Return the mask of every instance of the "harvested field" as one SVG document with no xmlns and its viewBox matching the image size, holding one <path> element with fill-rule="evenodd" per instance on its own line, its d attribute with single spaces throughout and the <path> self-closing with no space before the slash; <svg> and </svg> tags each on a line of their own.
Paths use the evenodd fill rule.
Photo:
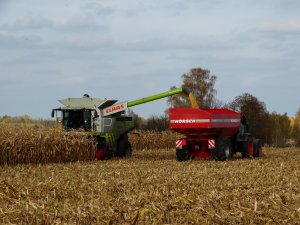
<svg viewBox="0 0 300 225">
<path fill-rule="evenodd" d="M 300 149 L 264 149 L 266 155 L 261 158 L 246 160 L 238 159 L 226 162 L 219 162 L 208 160 L 202 160 L 180 163 L 176 161 L 174 150 L 159 150 L 135 151 L 131 159 L 114 159 L 105 161 L 80 162 L 65 164 L 30 165 L 5 166 L 0 168 L 0 223 L 5 224 L 300 224 Z"/>
</svg>

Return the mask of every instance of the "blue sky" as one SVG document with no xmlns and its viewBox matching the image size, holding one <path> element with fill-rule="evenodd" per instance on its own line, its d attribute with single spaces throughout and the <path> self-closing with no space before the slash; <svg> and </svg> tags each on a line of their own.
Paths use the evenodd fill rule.
<svg viewBox="0 0 300 225">
<path fill-rule="evenodd" d="M 266 104 L 268 110 L 293 116 L 300 107 L 300 1 L 296 0 L 168 0 L 121 0 L 54 0 L 50 1 L 32 0 L 0 0 L 0 115 L 19 115 L 28 114 L 35 118 L 49 118 L 51 109 L 59 106 L 57 100 L 68 97 L 81 97 L 85 92 L 94 97 L 104 97 L 121 100 L 132 100 L 165 91 L 174 85 L 181 86 L 181 75 L 196 67 L 208 68 L 217 78 L 216 86 L 218 99 L 227 102 L 244 93 L 251 93 Z M 133 110 L 141 116 L 147 117 L 153 114 L 161 115 L 167 107 L 165 99 L 134 107 Z"/>
</svg>

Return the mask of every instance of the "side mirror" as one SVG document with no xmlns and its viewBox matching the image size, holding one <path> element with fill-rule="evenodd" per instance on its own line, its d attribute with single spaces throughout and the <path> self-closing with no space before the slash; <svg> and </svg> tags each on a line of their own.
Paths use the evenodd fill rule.
<svg viewBox="0 0 300 225">
<path fill-rule="evenodd" d="M 95 110 L 95 113 L 93 119 L 99 118 L 99 116 L 97 112 Z"/>
<path fill-rule="evenodd" d="M 55 113 L 55 109 L 53 109 L 51 115 L 52 118 L 54 118 Z"/>
</svg>

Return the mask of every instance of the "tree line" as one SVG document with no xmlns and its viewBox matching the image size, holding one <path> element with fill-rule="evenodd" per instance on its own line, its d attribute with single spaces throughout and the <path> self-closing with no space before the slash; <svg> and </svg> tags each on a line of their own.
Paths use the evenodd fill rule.
<svg viewBox="0 0 300 225">
<path fill-rule="evenodd" d="M 226 103 L 216 98 L 216 94 L 217 92 L 214 86 L 217 79 L 217 76 L 210 74 L 210 70 L 199 68 L 192 68 L 189 72 L 182 75 L 182 85 L 188 88 L 194 95 L 201 109 L 216 108 L 226 108 L 243 113 L 247 119 L 250 132 L 257 138 L 261 139 L 265 145 L 277 147 L 291 146 L 292 145 L 300 146 L 300 108 L 297 112 L 295 118 L 289 118 L 287 114 L 281 114 L 274 112 L 269 112 L 266 107 L 266 104 L 250 93 L 244 93 L 236 97 L 230 102 Z M 154 115 L 147 119 L 144 119 L 135 114 L 131 110 L 137 129 L 159 131 L 161 131 L 169 129 L 168 118 L 167 112 L 165 115 Z M 190 107 L 190 103 L 188 97 L 183 94 L 168 97 L 167 102 L 170 107 Z M 171 87 L 173 90 L 175 87 Z"/>
</svg>

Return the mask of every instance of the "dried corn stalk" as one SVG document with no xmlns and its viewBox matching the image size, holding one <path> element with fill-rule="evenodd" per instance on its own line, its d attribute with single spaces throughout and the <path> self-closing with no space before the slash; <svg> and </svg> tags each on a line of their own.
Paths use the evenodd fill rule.
<svg viewBox="0 0 300 225">
<path fill-rule="evenodd" d="M 13 165 L 21 163 L 50 163 L 79 161 L 91 160 L 95 158 L 95 145 L 91 136 L 83 133 L 74 131 L 66 133 L 60 128 L 45 128 L 39 129 L 31 127 L 9 126 L 1 125 L 0 130 L 0 165 Z"/>
</svg>

